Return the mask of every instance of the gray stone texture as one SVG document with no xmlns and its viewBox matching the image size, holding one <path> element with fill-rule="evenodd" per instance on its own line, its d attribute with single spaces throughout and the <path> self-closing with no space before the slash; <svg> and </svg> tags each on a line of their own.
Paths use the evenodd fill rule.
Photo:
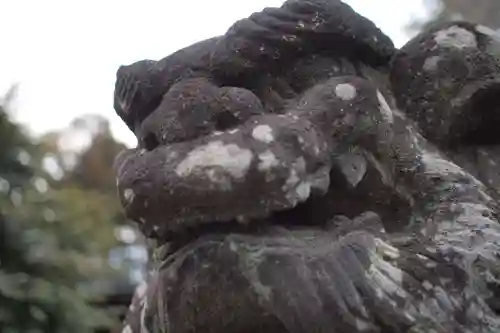
<svg viewBox="0 0 500 333">
<path fill-rule="evenodd" d="M 234 24 L 225 35 L 197 43 L 158 61 L 146 60 L 118 68 L 114 109 L 138 138 L 138 147 L 124 152 L 116 159 L 117 187 L 125 213 L 156 243 L 154 268 L 147 283 L 137 289 L 122 333 L 195 333 L 296 332 L 465 333 L 500 332 L 500 256 L 499 191 L 500 136 L 496 130 L 500 122 L 500 37 L 484 27 L 467 22 L 444 23 L 423 32 L 398 50 L 378 28 L 339 0 L 288 0 L 279 8 L 268 8 Z"/>
</svg>

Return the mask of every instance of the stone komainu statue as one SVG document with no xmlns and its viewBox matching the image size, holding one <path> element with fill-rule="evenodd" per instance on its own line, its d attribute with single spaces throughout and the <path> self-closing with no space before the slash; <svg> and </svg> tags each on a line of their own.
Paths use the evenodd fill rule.
<svg viewBox="0 0 500 333">
<path fill-rule="evenodd" d="M 500 38 L 487 28 L 466 22 L 439 24 L 417 36 L 399 50 L 375 25 L 338 0 L 287 0 L 281 8 L 268 8 L 236 23 L 224 35 L 197 43 L 158 61 L 144 60 L 118 69 L 115 91 L 115 110 L 138 138 L 138 147 L 122 153 L 116 160 L 117 184 L 125 212 L 154 243 L 155 268 L 146 284 L 138 288 L 123 328 L 123 333 L 239 333 L 256 332 L 267 333 L 377 332 L 466 333 L 500 332 L 500 226 L 499 221 L 500 149 Z"/>
</svg>

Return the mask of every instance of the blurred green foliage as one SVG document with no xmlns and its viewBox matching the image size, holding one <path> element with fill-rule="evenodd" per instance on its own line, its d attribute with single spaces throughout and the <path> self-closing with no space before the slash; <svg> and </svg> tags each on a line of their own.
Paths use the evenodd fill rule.
<svg viewBox="0 0 500 333">
<path fill-rule="evenodd" d="M 118 243 L 114 233 L 115 228 L 124 221 L 114 188 L 114 178 L 111 167 L 114 157 L 124 147 L 112 138 L 105 121 L 101 119 L 101 129 L 93 134 L 88 147 L 77 153 L 72 153 L 73 166 L 63 165 L 68 153 L 61 151 L 57 142 L 61 139 L 62 133 L 51 133 L 36 141 L 29 137 L 20 126 L 13 122 L 8 110 L 15 91 L 11 90 L 0 105 L 0 332 L 11 333 L 25 332 L 62 333 L 94 332 L 97 327 L 110 327 L 116 320 L 91 304 L 106 296 L 97 292 L 96 282 L 114 276 L 107 262 L 108 251 Z M 54 168 L 59 168 L 59 175 L 54 176 Z"/>
</svg>

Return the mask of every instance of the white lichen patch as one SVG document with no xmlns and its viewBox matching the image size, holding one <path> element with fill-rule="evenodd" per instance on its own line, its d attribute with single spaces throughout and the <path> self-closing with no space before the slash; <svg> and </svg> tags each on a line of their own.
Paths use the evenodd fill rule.
<svg viewBox="0 0 500 333">
<path fill-rule="evenodd" d="M 183 177 L 187 177 L 197 173 L 204 172 L 210 179 L 226 179 L 223 177 L 215 177 L 216 173 L 213 172 L 214 168 L 218 169 L 218 172 L 222 172 L 229 175 L 235 179 L 240 179 L 245 177 L 252 161 L 253 155 L 250 150 L 241 148 L 235 144 L 225 144 L 221 141 L 214 141 L 196 148 L 190 152 L 187 156 L 177 167 L 175 171 L 178 176 Z"/>
<path fill-rule="evenodd" d="M 389 123 L 393 123 L 394 119 L 393 118 L 393 113 L 385 98 L 379 90 L 377 90 L 377 97 L 380 105 L 379 109 L 384 120 Z"/>
<path fill-rule="evenodd" d="M 268 125 L 258 125 L 253 129 L 252 134 L 253 138 L 256 140 L 267 143 L 271 143 L 274 139 L 273 132 L 272 128 Z"/>
<path fill-rule="evenodd" d="M 311 185 L 309 182 L 305 181 L 301 182 L 300 182 L 298 186 L 295 188 L 295 192 L 299 201 L 305 201 L 310 196 L 311 190 Z"/>
<path fill-rule="evenodd" d="M 123 328 L 122 333 L 133 333 L 131 328 L 130 325 L 127 325 Z"/>
<path fill-rule="evenodd" d="M 357 94 L 357 90 L 356 89 L 352 84 L 346 83 L 341 83 L 343 84 L 338 84 L 335 89 L 335 92 L 336 96 L 345 101 L 349 101 L 355 98 Z"/>
<path fill-rule="evenodd" d="M 274 167 L 279 165 L 279 162 L 275 155 L 269 150 L 266 151 L 258 155 L 259 161 L 259 163 L 257 167 L 259 171 L 267 171 L 273 168 Z"/>
<path fill-rule="evenodd" d="M 135 194 L 133 190 L 131 189 L 125 189 L 123 193 L 124 198 L 127 202 L 128 204 L 132 204 L 134 200 L 135 196 Z"/>
<path fill-rule="evenodd" d="M 434 36 L 434 40 L 439 46 L 443 47 L 460 48 L 458 49 L 467 48 L 477 48 L 477 39 L 474 33 L 464 28 L 457 26 L 452 26 L 448 28 L 437 32 L 436 32 Z"/>
<path fill-rule="evenodd" d="M 429 57 L 424 61 L 423 68 L 426 71 L 430 72 L 434 71 L 438 69 L 438 65 L 441 58 L 440 56 L 432 56 L 430 57 Z"/>
<path fill-rule="evenodd" d="M 293 205 L 299 202 L 305 201 L 309 197 L 311 190 L 311 183 L 306 180 L 300 181 L 305 178 L 306 167 L 306 163 L 303 157 L 298 157 L 295 161 L 291 166 L 289 175 L 282 188 L 288 201 Z"/>
</svg>

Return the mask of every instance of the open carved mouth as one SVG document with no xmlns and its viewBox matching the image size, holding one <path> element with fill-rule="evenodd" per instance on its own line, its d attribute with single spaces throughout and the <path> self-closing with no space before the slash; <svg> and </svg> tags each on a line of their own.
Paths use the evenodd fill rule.
<svg viewBox="0 0 500 333">
<path fill-rule="evenodd" d="M 223 222 L 215 222 L 203 223 L 195 226 L 189 227 L 177 233 L 169 233 L 166 238 L 167 247 L 162 254 L 165 257 L 173 254 L 182 248 L 190 245 L 201 237 L 208 236 L 213 236 L 217 238 L 218 236 L 232 234 L 243 234 L 256 235 L 265 231 L 270 226 L 268 221 L 260 221 L 252 220 L 242 223 L 234 219 L 234 220 Z"/>
<path fill-rule="evenodd" d="M 223 222 L 215 222 L 201 223 L 194 226 L 188 227 L 178 232 L 172 232 L 167 234 L 165 238 L 167 246 L 163 255 L 168 256 L 173 254 L 182 248 L 188 246 L 202 237 L 208 239 L 212 236 L 216 238 L 222 236 L 231 234 L 250 235 L 256 236 L 269 234 L 281 229 L 285 229 L 291 231 L 311 230 L 324 231 L 334 226 L 326 221 L 322 221 L 314 220 L 313 217 L 303 219 L 308 201 L 288 210 L 271 214 L 268 218 L 241 220 L 235 219 Z"/>
</svg>

